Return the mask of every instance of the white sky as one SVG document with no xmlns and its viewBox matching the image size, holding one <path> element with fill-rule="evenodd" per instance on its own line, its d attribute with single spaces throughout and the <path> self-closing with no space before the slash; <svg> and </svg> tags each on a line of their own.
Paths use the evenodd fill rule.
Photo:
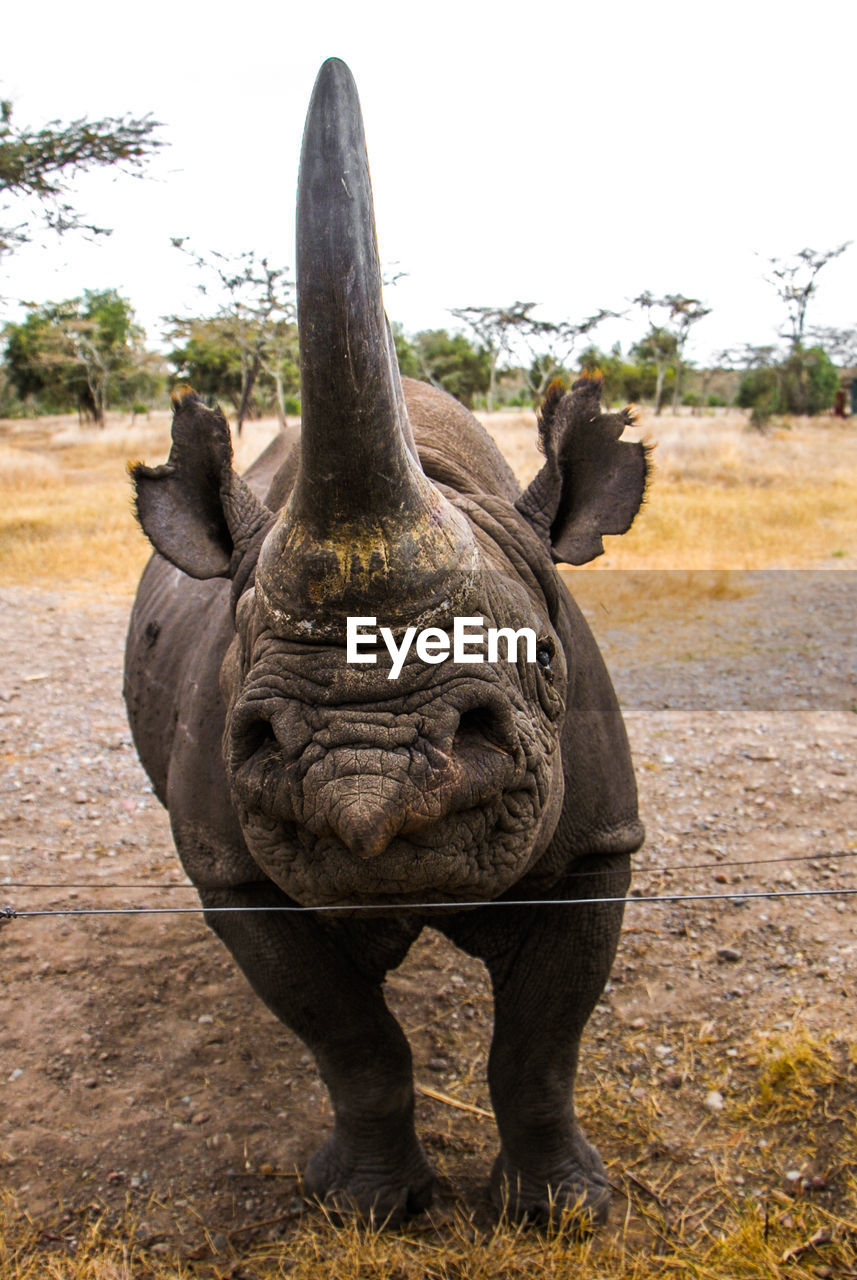
<svg viewBox="0 0 857 1280">
<path fill-rule="evenodd" d="M 409 330 L 453 325 L 447 307 L 537 300 L 543 318 L 578 320 L 600 307 L 621 310 L 643 289 L 699 296 L 714 312 L 695 328 L 689 355 L 698 359 L 741 341 L 768 343 L 783 324 L 782 306 L 762 277 L 768 257 L 831 247 L 854 236 L 854 54 L 857 7 L 838 0 L 723 0 L 718 4 L 655 0 L 404 3 L 381 0 L 238 0 L 209 3 L 44 0 L 3 14 L 0 94 L 13 100 L 18 123 L 36 126 L 49 119 L 150 112 L 164 123 L 163 136 L 170 144 L 141 180 L 101 172 L 78 181 L 75 204 L 115 234 L 91 246 L 74 235 L 23 250 L 0 272 L 0 296 L 40 302 L 113 286 L 129 297 L 154 344 L 164 313 L 201 311 L 195 272 L 169 244 L 170 235 L 186 235 L 199 251 L 255 249 L 275 262 L 294 263 L 294 195 L 304 114 L 319 65 L 330 54 L 348 61 L 361 94 L 374 184 L 381 258 L 410 274 L 386 295 L 387 312 Z M 809 324 L 857 325 L 857 244 L 822 273 Z M 642 333 L 640 313 L 595 335 L 604 344 L 619 339 L 625 348 Z M 20 314 L 7 302 L 2 319 Z"/>
</svg>

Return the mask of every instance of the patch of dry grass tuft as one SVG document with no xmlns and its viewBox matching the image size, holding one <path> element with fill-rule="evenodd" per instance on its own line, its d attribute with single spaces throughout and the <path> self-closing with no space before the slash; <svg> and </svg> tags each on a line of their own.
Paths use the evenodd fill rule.
<svg viewBox="0 0 857 1280">
<path fill-rule="evenodd" d="M 764 1037 L 761 1043 L 756 1115 L 771 1123 L 785 1123 L 802 1124 L 812 1106 L 823 1101 L 832 1086 L 843 1078 L 842 1069 L 835 1059 L 832 1039 L 822 1040 L 804 1031 L 795 1030 L 788 1033 Z"/>
<path fill-rule="evenodd" d="M 422 1221 L 393 1234 L 348 1221 L 336 1227 L 317 1214 L 290 1240 L 237 1250 L 220 1238 L 207 1237 L 206 1247 L 184 1252 L 133 1245 L 133 1230 L 107 1229 L 97 1217 L 88 1224 L 70 1224 L 65 1235 L 39 1229 L 6 1198 L 0 1211 L 0 1280 L 189 1280 L 193 1277 L 215 1280 L 313 1280 L 329 1275 L 339 1280 L 555 1280 L 562 1277 L 592 1276 L 604 1280 L 647 1280 L 678 1275 L 696 1280 L 797 1280 L 801 1277 L 853 1275 L 857 1260 L 857 1233 L 853 1222 L 806 1204 L 797 1204 L 785 1215 L 750 1205 L 732 1205 L 728 1223 L 690 1238 L 679 1222 L 653 1221 L 654 1244 L 639 1245 L 627 1227 L 580 1240 L 565 1218 L 549 1231 L 500 1224 L 487 1232 L 462 1213 L 444 1230 Z"/>
</svg>

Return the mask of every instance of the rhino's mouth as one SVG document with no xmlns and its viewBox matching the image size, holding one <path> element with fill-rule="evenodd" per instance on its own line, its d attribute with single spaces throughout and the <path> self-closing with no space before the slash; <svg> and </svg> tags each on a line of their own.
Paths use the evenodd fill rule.
<svg viewBox="0 0 857 1280">
<path fill-rule="evenodd" d="M 530 861 L 539 808 L 533 785 L 506 792 L 493 803 L 461 810 L 419 832 L 394 836 L 379 855 L 368 859 L 355 853 L 331 832 L 317 836 L 296 822 L 272 819 L 258 812 L 244 814 L 242 823 L 251 854 L 267 875 L 295 900 L 307 906 L 350 905 L 410 905 L 478 901 L 499 895 L 519 878 Z"/>
</svg>

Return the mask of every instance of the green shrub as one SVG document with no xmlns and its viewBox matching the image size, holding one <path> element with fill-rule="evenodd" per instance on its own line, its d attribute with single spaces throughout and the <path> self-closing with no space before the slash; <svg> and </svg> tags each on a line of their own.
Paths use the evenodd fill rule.
<svg viewBox="0 0 857 1280">
<path fill-rule="evenodd" d="M 785 363 L 784 369 L 785 375 L 784 389 L 788 413 L 814 415 L 827 411 L 832 407 L 839 384 L 839 374 L 826 352 L 820 347 L 814 347 L 807 350 L 796 350 Z"/>
<path fill-rule="evenodd" d="M 738 406 L 751 409 L 751 420 L 756 426 L 763 425 L 773 414 L 816 415 L 824 412 L 832 406 L 839 384 L 839 374 L 832 362 L 821 347 L 803 348 L 796 346 L 782 362 L 747 370 L 741 379 L 737 397 Z"/>
</svg>

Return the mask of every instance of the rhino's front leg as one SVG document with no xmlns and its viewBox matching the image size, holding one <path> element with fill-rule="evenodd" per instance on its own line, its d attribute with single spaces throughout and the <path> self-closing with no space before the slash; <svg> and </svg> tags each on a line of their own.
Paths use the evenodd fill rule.
<svg viewBox="0 0 857 1280">
<path fill-rule="evenodd" d="M 489 1083 L 502 1146 L 492 1171 L 491 1190 L 496 1207 L 519 1219 L 545 1220 L 565 1208 L 577 1208 L 581 1217 L 603 1222 L 608 1210 L 609 1186 L 598 1150 L 587 1141 L 576 1122 L 573 1093 L 581 1034 L 609 976 L 621 928 L 622 905 L 594 903 L 581 906 L 497 908 L 488 920 L 483 916 L 475 932 L 466 921 L 459 944 L 484 958 L 492 978 L 495 1003 L 495 1026 L 488 1068 Z M 628 858 L 594 860 L 588 865 L 601 874 L 570 877 L 551 893 L 552 898 L 618 897 L 624 895 L 629 879 Z"/>
<path fill-rule="evenodd" d="M 313 1051 L 332 1102 L 335 1124 L 331 1138 L 309 1158 L 304 1184 L 309 1195 L 394 1225 L 409 1213 L 428 1207 L 435 1178 L 413 1128 L 414 1099 L 410 1045 L 384 1002 L 379 975 L 370 974 L 350 956 L 346 930 L 327 928 L 310 914 L 251 911 L 207 914 L 207 921 L 233 955 L 262 1001 Z M 231 889 L 199 890 L 205 907 L 273 907 L 290 905 L 290 900 L 270 885 L 246 885 Z"/>
</svg>

